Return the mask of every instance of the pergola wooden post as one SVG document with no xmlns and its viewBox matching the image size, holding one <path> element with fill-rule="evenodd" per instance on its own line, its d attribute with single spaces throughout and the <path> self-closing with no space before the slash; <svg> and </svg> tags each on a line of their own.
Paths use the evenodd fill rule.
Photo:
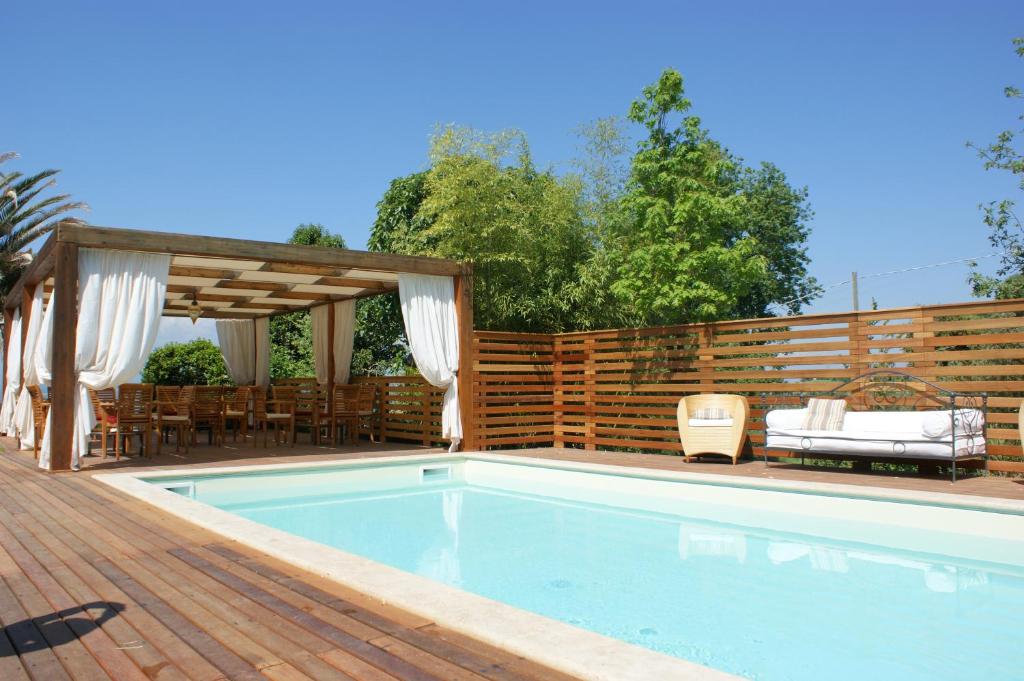
<svg viewBox="0 0 1024 681">
<path fill-rule="evenodd" d="M 473 391 L 474 350 L 473 345 L 473 277 L 471 265 L 465 264 L 462 274 L 454 277 L 455 291 L 455 303 L 458 328 L 460 365 L 457 377 L 461 418 L 463 429 L 462 450 L 471 451 L 478 448 L 475 425 L 474 412 L 475 397 Z"/>
<path fill-rule="evenodd" d="M 187 319 L 192 300 L 202 308 L 202 318 L 257 319 L 328 304 L 328 390 L 333 393 L 335 366 L 334 339 L 336 323 L 334 303 L 397 291 L 399 274 L 406 273 L 453 277 L 459 338 L 460 365 L 458 373 L 464 449 L 477 447 L 474 419 L 472 268 L 467 264 L 444 259 L 244 240 L 66 224 L 59 224 L 11 290 L 3 307 L 8 324 L 14 309 L 21 305 L 23 348 L 30 321 L 34 287 L 43 286 L 54 308 L 52 347 L 51 414 L 51 470 L 69 470 L 74 433 L 75 357 L 77 322 L 78 251 L 82 248 L 169 254 L 172 258 L 163 315 Z"/>
<path fill-rule="evenodd" d="M 327 371 L 327 412 L 333 415 L 335 376 L 334 339 L 335 333 L 335 306 L 333 302 L 328 304 L 327 313 L 327 334 L 328 338 Z"/>
<path fill-rule="evenodd" d="M 54 305 L 52 349 L 50 415 L 50 440 L 51 446 L 50 471 L 66 471 L 71 469 L 71 454 L 74 431 L 74 397 L 76 392 L 75 357 L 77 330 L 78 246 L 73 243 L 58 243 L 55 252 L 54 284 L 53 297 L 50 304 Z"/>
</svg>

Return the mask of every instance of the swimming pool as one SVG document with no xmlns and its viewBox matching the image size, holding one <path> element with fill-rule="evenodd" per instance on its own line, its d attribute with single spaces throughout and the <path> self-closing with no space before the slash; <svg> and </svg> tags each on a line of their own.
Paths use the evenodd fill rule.
<svg viewBox="0 0 1024 681">
<path fill-rule="evenodd" d="M 298 562 L 346 582 L 388 591 L 383 597 L 415 610 L 430 602 L 476 634 L 521 652 L 533 652 L 519 634 L 548 642 L 548 658 L 573 657 L 573 630 L 594 632 L 579 654 L 601 660 L 608 677 L 654 678 L 655 666 L 674 677 L 717 676 L 710 669 L 753 679 L 1020 679 L 1015 655 L 1024 643 L 1019 621 L 1024 608 L 1024 517 L 1012 502 L 979 502 L 973 507 L 950 495 L 922 497 L 821 486 L 742 481 L 721 476 L 661 475 L 648 471 L 533 461 L 510 457 L 468 455 L 310 466 L 292 465 L 198 474 L 123 474 L 96 476 L 208 526 L 288 559 L 300 555 L 289 538 L 302 538 L 301 550 L 329 546 L 335 553 L 309 554 Z M 569 625 L 536 632 L 540 618 L 518 620 L 513 609 L 471 613 L 492 601 Z M 598 647 L 601 637 L 610 637 L 630 645 Z M 571 661 L 563 667 L 578 674 L 584 670 Z M 481 597 L 460 604 L 460 593 Z M 636 645 L 658 654 L 633 654 Z M 549 643 L 564 635 L 564 647 Z"/>
</svg>

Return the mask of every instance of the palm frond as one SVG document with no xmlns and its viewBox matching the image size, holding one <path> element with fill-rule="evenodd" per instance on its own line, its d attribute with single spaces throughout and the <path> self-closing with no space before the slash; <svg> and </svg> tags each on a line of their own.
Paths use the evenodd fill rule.
<svg viewBox="0 0 1024 681">
<path fill-rule="evenodd" d="M 56 184 L 55 176 L 60 172 L 54 169 L 48 169 L 27 175 L 19 171 L 0 173 L 0 301 L 4 298 L 28 263 L 26 248 L 62 222 L 84 224 L 81 219 L 66 216 L 72 212 L 88 210 L 88 206 L 83 202 L 71 200 L 70 194 L 55 194 L 48 196 L 43 194 Z M 1 152 L 0 165 L 19 156 L 13 152 Z"/>
</svg>

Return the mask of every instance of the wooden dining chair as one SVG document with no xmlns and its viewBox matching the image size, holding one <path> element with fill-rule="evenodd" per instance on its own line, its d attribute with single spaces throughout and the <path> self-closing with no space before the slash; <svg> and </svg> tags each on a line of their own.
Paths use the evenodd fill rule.
<svg viewBox="0 0 1024 681">
<path fill-rule="evenodd" d="M 116 405 L 117 435 L 115 439 L 115 458 L 119 461 L 122 449 L 126 454 L 130 452 L 130 435 L 138 435 L 140 440 L 140 454 L 145 455 L 148 449 L 148 441 L 152 428 L 152 406 L 154 391 L 154 384 L 135 383 L 131 384 L 122 384 L 119 389 Z"/>
<path fill-rule="evenodd" d="M 238 386 L 225 392 L 225 422 L 231 424 L 233 436 L 233 441 L 237 441 L 237 437 L 240 429 L 245 442 L 248 435 L 250 412 L 250 402 L 254 386 Z"/>
<path fill-rule="evenodd" d="M 197 444 L 197 433 L 202 428 L 206 428 L 208 432 L 208 443 L 223 447 L 225 428 L 225 418 L 223 396 L 223 388 L 219 386 L 194 386 L 195 394 L 191 408 L 193 444 Z"/>
<path fill-rule="evenodd" d="M 320 444 L 320 418 L 321 412 L 319 386 L 315 383 L 311 384 L 303 383 L 296 386 L 294 397 L 296 426 L 303 424 L 308 425 L 310 432 L 310 440 L 312 444 Z"/>
<path fill-rule="evenodd" d="M 117 396 L 116 389 L 111 387 L 97 390 L 89 389 L 88 391 L 96 422 L 93 432 L 99 435 L 102 454 L 104 458 L 108 455 L 108 439 L 112 434 L 116 439 L 117 425 L 117 414 L 116 410 Z"/>
<path fill-rule="evenodd" d="M 254 428 L 257 433 L 262 429 L 263 437 L 263 447 L 267 447 L 267 437 L 270 424 L 274 426 L 275 444 L 280 445 L 281 428 L 284 428 L 291 446 L 295 445 L 295 401 L 277 398 L 275 389 L 275 398 L 268 400 L 263 390 L 257 388 L 254 392 L 253 403 L 253 414 Z"/>
<path fill-rule="evenodd" d="M 351 438 L 351 432 L 345 433 L 350 426 L 352 416 L 357 410 L 359 388 L 356 384 L 335 385 L 330 418 L 330 433 L 335 444 L 344 443 L 346 434 Z"/>
<path fill-rule="evenodd" d="M 49 408 L 49 402 L 43 398 L 41 390 L 38 385 L 26 386 L 30 396 L 33 415 L 33 421 L 34 443 L 33 447 L 35 459 L 39 459 L 39 451 L 45 431 L 46 424 Z"/>
<path fill-rule="evenodd" d="M 175 452 L 179 452 L 183 442 L 187 455 L 193 435 L 192 430 L 192 401 L 188 393 L 180 388 L 173 390 L 162 390 L 157 388 L 158 400 L 154 402 L 153 423 L 157 438 L 156 454 L 161 454 L 163 442 L 171 430 L 175 430 Z"/>
<path fill-rule="evenodd" d="M 363 426 L 367 427 L 370 441 L 375 442 L 373 425 L 376 397 L 376 385 L 369 383 L 362 383 L 354 385 L 336 386 L 333 413 L 331 419 L 333 432 L 337 441 L 339 425 L 345 429 L 349 441 L 356 441 Z"/>
</svg>

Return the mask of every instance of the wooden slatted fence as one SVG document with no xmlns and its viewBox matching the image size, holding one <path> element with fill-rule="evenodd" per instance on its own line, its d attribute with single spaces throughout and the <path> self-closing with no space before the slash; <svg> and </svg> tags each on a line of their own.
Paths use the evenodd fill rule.
<svg viewBox="0 0 1024 681">
<path fill-rule="evenodd" d="M 474 359 L 473 363 L 474 381 L 473 407 L 478 444 L 481 449 L 492 447 L 521 447 L 551 445 L 557 414 L 552 389 L 554 336 L 550 334 L 531 334 L 476 331 L 473 340 Z"/>
<path fill-rule="evenodd" d="M 751 398 L 750 442 L 759 456 L 764 439 L 762 394 L 825 392 L 868 370 L 886 368 L 902 370 L 956 391 L 989 393 L 989 433 L 990 470 L 1024 473 L 1017 414 L 1024 392 L 1024 300 L 1007 300 L 661 327 L 548 335 L 476 332 L 474 342 L 474 405 L 478 436 L 482 447 L 562 446 L 671 452 L 681 451 L 675 420 L 675 406 L 681 396 L 698 392 L 739 392 Z"/>
<path fill-rule="evenodd" d="M 441 439 L 441 408 L 444 391 L 432 386 L 419 375 L 386 377 L 380 376 L 352 377 L 355 383 L 371 382 L 378 386 L 379 414 L 374 433 L 380 435 L 383 441 L 411 442 L 428 446 L 445 444 Z M 369 434 L 364 426 L 360 434 L 365 436 Z"/>
</svg>

